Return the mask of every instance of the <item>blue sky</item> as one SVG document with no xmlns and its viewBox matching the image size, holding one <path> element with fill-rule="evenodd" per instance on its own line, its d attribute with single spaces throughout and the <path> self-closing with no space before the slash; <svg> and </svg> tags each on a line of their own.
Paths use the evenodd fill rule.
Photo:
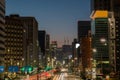
<svg viewBox="0 0 120 80">
<path fill-rule="evenodd" d="M 77 21 L 80 20 L 89 20 L 90 12 L 90 0 L 6 0 L 6 15 L 13 14 L 19 14 L 21 16 L 31 16 L 35 17 L 39 24 L 39 30 L 46 30 L 47 33 L 50 34 L 51 40 L 57 40 L 60 45 L 58 46 L 60 46 L 64 43 L 64 39 L 69 39 L 69 40 L 70 45 L 73 40 L 73 39 L 77 37 Z"/>
</svg>

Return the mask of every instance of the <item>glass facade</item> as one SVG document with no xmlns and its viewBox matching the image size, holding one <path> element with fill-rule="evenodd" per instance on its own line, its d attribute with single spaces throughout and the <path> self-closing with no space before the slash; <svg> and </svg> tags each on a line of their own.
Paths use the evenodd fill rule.
<svg viewBox="0 0 120 80">
<path fill-rule="evenodd" d="M 110 60 L 107 58 L 109 57 L 108 52 L 108 18 L 96 18 L 95 21 L 95 46 L 97 49 L 96 59 L 99 60 L 101 60 L 101 56 L 102 57 L 102 61 L 106 60 Z M 105 42 L 100 41 L 103 39 L 105 39 Z"/>
</svg>

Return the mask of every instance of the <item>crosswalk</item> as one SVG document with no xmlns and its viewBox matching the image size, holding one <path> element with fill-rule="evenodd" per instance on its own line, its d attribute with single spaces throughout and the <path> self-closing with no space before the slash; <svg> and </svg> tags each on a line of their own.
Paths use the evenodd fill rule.
<svg viewBox="0 0 120 80">
<path fill-rule="evenodd" d="M 60 74 L 56 74 L 53 79 L 54 80 L 58 80 L 60 76 Z"/>
<path fill-rule="evenodd" d="M 58 74 L 54 76 L 53 80 L 64 80 L 64 78 L 65 74 L 63 73 L 59 74 Z"/>
<path fill-rule="evenodd" d="M 74 75 L 69 75 L 66 73 L 60 73 L 62 74 L 58 74 L 54 75 L 53 80 L 83 80 L 79 77 Z"/>
</svg>

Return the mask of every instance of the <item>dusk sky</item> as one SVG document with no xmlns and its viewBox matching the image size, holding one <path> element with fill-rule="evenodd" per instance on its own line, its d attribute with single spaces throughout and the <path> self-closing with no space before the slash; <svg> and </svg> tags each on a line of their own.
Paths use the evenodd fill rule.
<svg viewBox="0 0 120 80">
<path fill-rule="evenodd" d="M 47 33 L 51 35 L 50 36 L 51 40 L 57 40 L 60 47 L 64 43 L 64 39 L 69 39 L 69 43 L 70 45 L 73 40 L 73 39 L 77 37 L 77 21 L 80 20 L 89 20 L 90 18 L 90 0 L 6 0 L 6 15 L 15 14 L 19 14 L 21 16 L 31 16 L 35 17 L 38 22 L 39 28 L 39 30 L 46 30 Z"/>
</svg>

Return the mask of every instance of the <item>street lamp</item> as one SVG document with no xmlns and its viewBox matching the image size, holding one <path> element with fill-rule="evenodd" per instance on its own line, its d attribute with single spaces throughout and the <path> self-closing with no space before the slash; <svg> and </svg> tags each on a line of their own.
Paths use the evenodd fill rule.
<svg viewBox="0 0 120 80">
<path fill-rule="evenodd" d="M 77 48 L 81 45 L 79 43 L 76 43 L 75 47 Z"/>
<path fill-rule="evenodd" d="M 93 52 L 96 53 L 97 52 L 96 48 L 93 48 Z"/>
<path fill-rule="evenodd" d="M 76 60 L 77 60 L 77 57 L 73 58 Z"/>
<path fill-rule="evenodd" d="M 100 41 L 102 44 L 107 45 L 106 40 L 105 38 L 101 38 Z"/>
</svg>

